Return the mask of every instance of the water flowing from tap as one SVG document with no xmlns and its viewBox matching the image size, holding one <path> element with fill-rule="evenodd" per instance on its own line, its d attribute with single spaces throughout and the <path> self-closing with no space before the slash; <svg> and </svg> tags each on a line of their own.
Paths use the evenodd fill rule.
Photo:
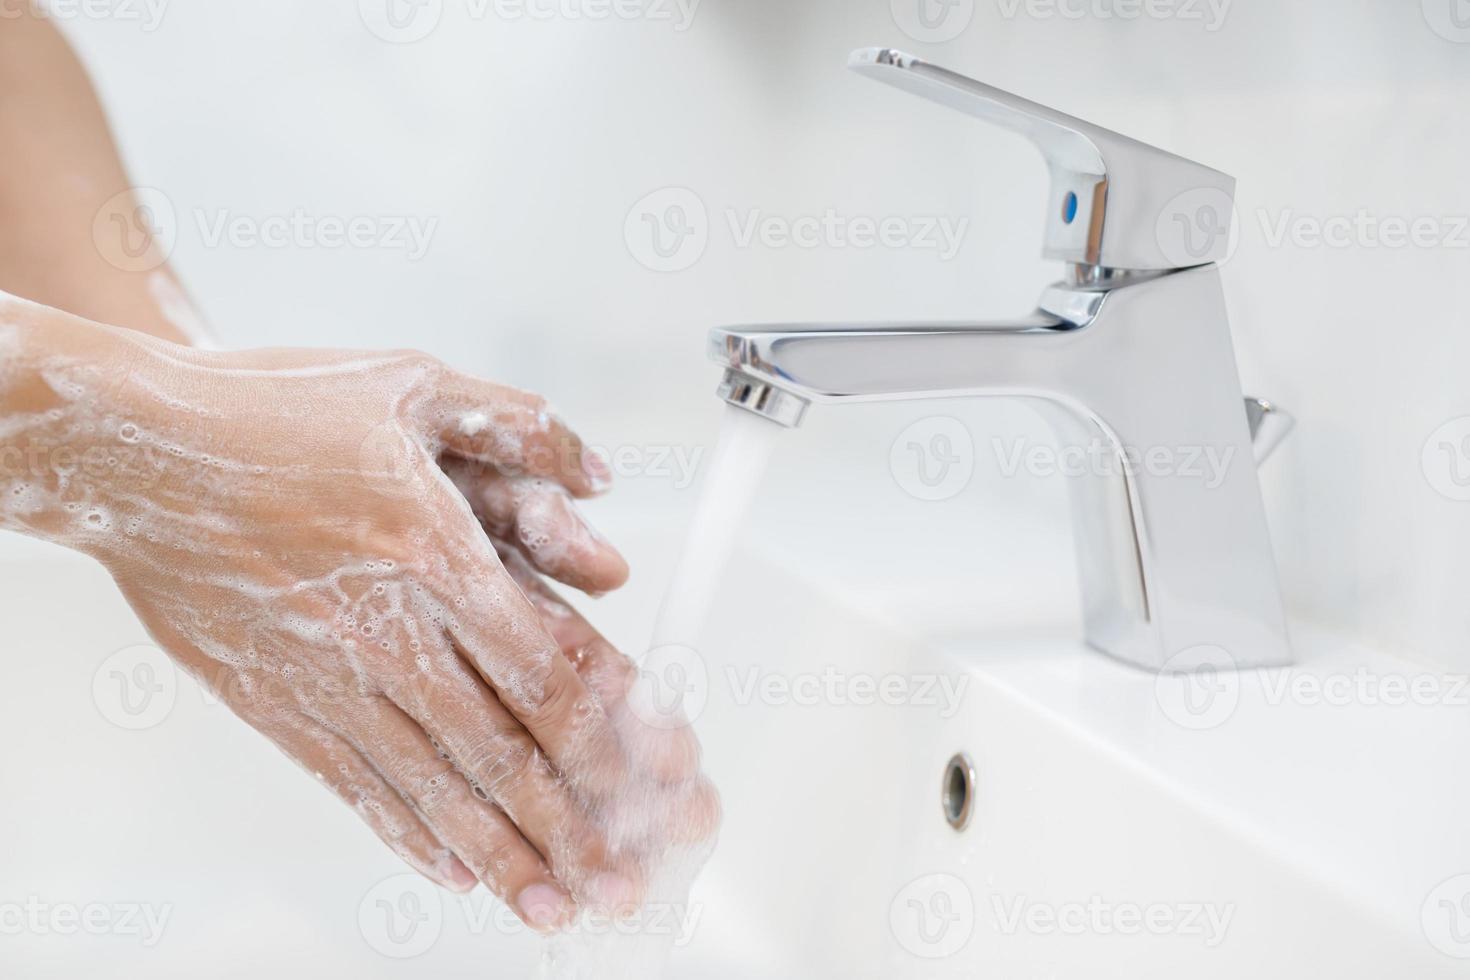
<svg viewBox="0 0 1470 980">
<path fill-rule="evenodd" d="M 683 550 L 666 593 L 654 629 L 651 646 L 655 649 L 672 644 L 693 644 L 712 605 L 722 571 L 737 540 L 746 513 L 761 482 L 782 427 L 755 414 L 733 406 L 726 406 L 718 443 L 711 465 L 704 475 L 700 496 Z"/>
<path fill-rule="evenodd" d="M 781 426 L 743 409 L 727 405 L 716 450 L 702 480 L 699 500 L 653 631 L 650 650 L 640 664 L 641 676 L 628 701 L 644 698 L 644 713 L 658 710 L 665 693 L 676 689 L 663 672 L 678 669 L 678 690 L 687 690 L 687 678 L 694 672 L 708 679 L 714 675 L 695 646 L 717 593 L 720 578 L 765 471 Z M 629 922 L 592 921 L 586 917 L 572 932 L 549 941 L 543 960 L 542 976 L 548 980 L 657 980 L 668 975 L 667 964 L 671 952 L 696 940 L 703 908 L 690 894 L 694 880 L 709 854 L 709 847 L 670 846 L 650 868 L 643 908 Z M 627 786 L 614 808 L 645 808 L 653 804 L 636 784 Z M 697 706 L 680 695 L 674 716 L 698 715 Z M 655 728 L 659 719 L 646 715 Z"/>
</svg>

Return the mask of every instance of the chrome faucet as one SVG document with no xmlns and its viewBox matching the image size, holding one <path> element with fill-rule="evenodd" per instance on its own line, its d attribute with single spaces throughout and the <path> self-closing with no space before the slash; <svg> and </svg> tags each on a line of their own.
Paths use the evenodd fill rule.
<svg viewBox="0 0 1470 980">
<path fill-rule="evenodd" d="M 810 403 L 1001 395 L 1032 400 L 1055 430 L 1061 444 L 1108 460 L 1074 480 L 1073 514 L 1087 641 L 1110 656 L 1154 671 L 1282 665 L 1291 657 L 1256 466 L 1289 426 L 1289 419 L 1264 401 L 1243 400 L 1217 266 L 1225 256 L 1233 209 L 1233 178 L 891 49 L 856 51 L 849 65 L 856 71 L 1029 137 L 1046 158 L 1052 181 L 1046 219 L 1045 254 L 1068 264 L 1067 278 L 1043 291 L 1036 313 L 1011 321 L 986 323 L 773 325 L 715 329 L 709 354 L 727 368 L 719 393 L 726 401 L 791 427 L 799 425 Z M 1206 483 L 1184 464 L 1207 454 L 1224 464 L 1217 482 Z"/>
</svg>

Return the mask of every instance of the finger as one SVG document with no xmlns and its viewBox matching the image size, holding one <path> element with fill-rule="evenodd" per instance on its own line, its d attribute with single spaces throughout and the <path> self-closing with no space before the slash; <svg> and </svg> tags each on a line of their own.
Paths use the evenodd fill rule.
<svg viewBox="0 0 1470 980">
<path fill-rule="evenodd" d="M 627 800 L 622 801 L 617 816 L 619 847 L 623 853 L 637 856 L 644 862 L 657 862 L 673 848 L 704 844 L 713 840 L 720 825 L 722 811 L 718 791 L 706 777 L 701 775 L 681 783 L 635 784 L 636 792 Z"/>
<path fill-rule="evenodd" d="M 723 815 L 720 796 L 712 781 L 702 776 L 677 788 L 665 811 L 675 816 L 668 823 L 657 828 L 659 839 L 685 845 L 708 844 L 717 836 Z"/>
<path fill-rule="evenodd" d="M 627 693 L 639 674 L 633 661 L 610 644 L 573 610 L 571 612 L 594 636 L 575 650 L 570 660 L 601 701 L 635 771 L 649 774 L 656 784 L 640 806 L 641 834 L 630 828 L 626 845 L 658 848 L 671 843 L 692 844 L 710 841 L 718 830 L 722 810 L 717 789 L 700 771 L 701 748 L 691 726 L 649 725 L 628 706 Z M 540 590 L 552 593 L 544 583 L 537 583 Z"/>
<path fill-rule="evenodd" d="M 454 541 L 441 544 L 438 550 L 462 570 L 450 590 L 439 586 L 435 595 L 450 615 L 445 627 L 450 641 L 539 748 L 557 773 L 574 786 L 584 785 L 608 767 L 621 765 L 621 751 L 596 696 L 590 692 L 543 624 L 530 602 L 506 573 L 488 538 L 475 526 Z"/>
<path fill-rule="evenodd" d="M 629 567 L 618 551 L 583 518 L 563 487 L 544 479 L 511 477 L 474 462 L 447 458 L 440 462 L 490 536 L 512 542 L 540 571 L 572 587 L 592 593 L 608 592 L 622 586 L 628 579 Z"/>
<path fill-rule="evenodd" d="M 476 875 L 460 861 L 362 755 L 345 740 L 305 716 L 288 721 L 283 729 L 278 722 L 267 734 L 274 743 L 349 805 L 396 854 L 422 875 L 451 890 L 462 894 L 475 888 Z"/>
<path fill-rule="evenodd" d="M 631 660 L 599 636 L 579 649 L 574 658 L 575 667 L 603 702 L 611 724 L 636 767 L 649 772 L 665 784 L 683 784 L 697 777 L 700 770 L 702 749 L 691 725 L 651 725 L 629 706 L 628 693 L 638 679 L 638 670 Z"/>
<path fill-rule="evenodd" d="M 680 783 L 696 777 L 702 751 L 690 726 L 652 726 L 644 724 L 627 706 L 627 692 L 636 678 L 636 668 L 632 661 L 609 643 L 582 615 L 558 596 L 517 552 L 501 555 L 507 571 L 536 608 L 545 626 L 601 705 L 633 767 L 649 771 L 663 783 Z"/>
<path fill-rule="evenodd" d="M 509 475 L 539 477 L 556 481 L 578 498 L 605 492 L 611 485 L 611 470 L 598 454 L 586 450 L 580 438 L 559 419 L 540 396 L 482 381 L 445 368 L 436 384 L 431 400 L 435 417 L 431 420 L 445 449 L 455 456 L 495 466 Z"/>
<path fill-rule="evenodd" d="M 595 767 L 574 784 L 580 797 L 588 798 L 613 825 L 618 855 L 610 855 L 607 864 L 614 865 L 613 858 L 662 848 L 670 844 L 694 844 L 710 841 L 719 826 L 721 811 L 718 794 L 711 783 L 699 774 L 700 748 L 689 726 L 670 728 L 646 724 L 627 704 L 627 691 L 638 674 L 633 662 L 610 645 L 584 618 L 558 597 L 516 552 L 508 551 L 505 570 L 545 621 L 556 642 L 571 655 L 564 659 L 583 680 L 610 722 L 626 761 L 615 772 L 606 765 Z"/>
<path fill-rule="evenodd" d="M 493 800 L 512 820 L 522 836 L 543 856 L 554 875 L 576 895 L 603 902 L 599 893 L 613 891 L 614 882 L 600 879 L 614 870 L 615 862 L 604 834 L 549 763 L 536 742 L 474 671 L 464 664 L 447 642 L 433 656 L 440 666 L 428 683 L 396 690 L 393 696 L 399 707 L 435 740 L 483 798 Z"/>
<path fill-rule="evenodd" d="M 711 840 L 722 818 L 719 796 L 712 783 L 700 773 L 701 747 L 690 725 L 671 727 L 648 724 L 628 706 L 627 695 L 639 672 L 633 662 L 599 635 L 577 649 L 571 660 L 592 690 L 597 693 L 628 756 L 634 786 L 642 786 L 641 802 L 632 810 L 632 819 L 623 821 L 625 837 L 621 843 L 630 848 L 659 848 L 669 844 L 691 844 Z"/>
<path fill-rule="evenodd" d="M 493 536 L 492 541 L 507 572 L 538 613 L 544 626 L 567 658 L 577 667 L 576 653 L 585 645 L 600 637 L 599 632 L 579 613 L 548 586 L 521 551 L 511 544 Z"/>
<path fill-rule="evenodd" d="M 442 842 L 496 895 L 506 901 L 529 926 L 541 931 L 552 931 L 567 924 L 576 910 L 569 894 L 554 878 L 539 854 L 498 806 L 475 796 L 465 777 L 420 727 L 392 702 L 374 695 L 353 706 L 351 734 L 356 745 L 370 759 L 399 793 L 409 800 Z"/>
</svg>

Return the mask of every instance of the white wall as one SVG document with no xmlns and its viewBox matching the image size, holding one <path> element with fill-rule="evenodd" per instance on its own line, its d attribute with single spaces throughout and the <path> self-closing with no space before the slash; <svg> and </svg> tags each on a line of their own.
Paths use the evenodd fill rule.
<svg viewBox="0 0 1470 980">
<path fill-rule="evenodd" d="M 166 191 L 180 219 L 176 263 L 227 345 L 417 345 L 469 369 L 547 392 L 596 442 L 707 441 L 716 418 L 702 334 L 719 322 L 774 319 L 1004 316 L 1026 310 L 1056 269 L 1038 259 L 1044 180 L 1039 160 L 1023 142 L 845 73 L 848 49 L 877 44 L 903 46 L 1024 95 L 1236 174 L 1244 231 L 1225 275 L 1247 389 L 1279 400 L 1299 416 L 1300 428 L 1265 477 L 1284 582 L 1294 614 L 1347 626 L 1392 650 L 1469 669 L 1470 506 L 1437 494 L 1421 465 L 1421 448 L 1438 425 L 1470 413 L 1466 301 L 1470 232 L 1459 230 L 1459 247 L 1341 248 L 1273 245 L 1263 228 L 1288 214 L 1312 221 L 1339 215 L 1447 219 L 1470 214 L 1465 108 L 1470 90 L 1470 47 L 1434 32 L 1454 1 L 1238 0 L 1207 20 L 1068 18 L 1033 0 L 975 0 L 971 24 L 949 43 L 926 44 L 903 33 L 887 0 L 703 0 L 686 31 L 665 20 L 506 19 L 484 4 L 447 0 L 436 30 L 414 44 L 386 44 L 367 29 L 355 0 L 170 0 L 155 31 L 133 20 L 75 18 L 68 27 L 96 76 L 137 181 Z M 793 217 L 834 208 L 845 216 L 941 215 L 974 222 L 952 261 L 925 251 L 737 247 L 724 218 L 729 208 Z M 416 263 L 395 250 L 207 246 L 196 211 L 262 218 L 299 209 L 312 216 L 407 215 L 439 221 L 428 253 Z M 671 185 L 695 190 L 713 220 L 706 254 L 688 271 L 660 274 L 641 266 L 625 242 L 624 219 L 645 194 Z M 968 501 L 1004 521 L 1011 508 L 1054 505 L 1036 486 L 1016 485 Z M 885 458 L 892 435 L 832 423 L 821 434 Z M 1111 0 L 1070 0 L 1069 9 L 1114 8 Z M 998 406 L 979 417 L 1011 425 L 1015 416 Z"/>
</svg>

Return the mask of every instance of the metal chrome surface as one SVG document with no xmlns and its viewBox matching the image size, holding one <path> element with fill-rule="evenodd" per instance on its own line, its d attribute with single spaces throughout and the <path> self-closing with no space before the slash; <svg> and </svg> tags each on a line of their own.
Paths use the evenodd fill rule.
<svg viewBox="0 0 1470 980">
<path fill-rule="evenodd" d="M 975 808 L 976 776 L 975 765 L 966 753 L 957 753 L 947 763 L 943 779 L 941 801 L 946 820 L 954 830 L 962 832 L 968 827 Z"/>
<path fill-rule="evenodd" d="M 1295 419 L 1277 405 L 1265 399 L 1247 397 L 1246 402 L 1246 411 L 1256 462 L 1260 463 L 1270 457 L 1295 427 Z"/>
<path fill-rule="evenodd" d="M 800 426 L 810 402 L 799 396 L 735 370 L 727 370 L 717 391 L 719 397 L 728 403 L 754 413 L 786 427 L 792 428 Z"/>
<path fill-rule="evenodd" d="M 853 54 L 853 68 L 1029 136 L 1042 149 L 1053 171 L 1053 193 L 1098 191 L 1077 214 L 1087 236 L 1049 224 L 1047 251 L 1071 264 L 1069 279 L 1046 288 L 1034 314 L 1008 322 L 919 324 L 848 324 L 730 327 L 712 331 L 708 353 L 727 368 L 722 398 L 793 426 L 799 422 L 808 403 L 973 396 L 1013 396 L 1033 401 L 1056 432 L 1064 456 L 1092 462 L 1071 474 L 1073 521 L 1088 643 L 1123 661 L 1156 670 L 1280 665 L 1291 658 L 1256 466 L 1290 428 L 1290 420 L 1266 401 L 1243 399 L 1216 264 L 1168 271 L 1152 218 L 1170 197 L 1195 186 L 1229 194 L 1232 178 L 894 51 L 873 48 Z"/>
<path fill-rule="evenodd" d="M 1081 266 L 1117 270 L 1167 270 L 1223 260 L 1228 246 L 1235 180 L 1228 175 L 892 49 L 876 48 L 854 51 L 848 65 L 855 71 L 1022 135 L 1041 151 L 1052 175 L 1045 222 L 1045 256 Z"/>
<path fill-rule="evenodd" d="M 1111 655 L 1149 669 L 1277 665 L 1291 659 L 1257 475 L 1251 427 L 1241 394 L 1217 267 L 1205 266 L 1103 290 L 1057 284 L 1045 292 L 1045 310 L 1009 323 L 763 326 L 718 328 L 711 334 L 711 356 L 750 381 L 820 403 L 962 396 L 1010 396 L 1034 400 L 1065 446 L 1089 459 L 1106 454 L 1111 464 L 1085 470 L 1073 479 L 1074 520 L 1088 641 Z M 1257 424 L 1279 431 L 1279 416 L 1257 405 Z"/>
</svg>

